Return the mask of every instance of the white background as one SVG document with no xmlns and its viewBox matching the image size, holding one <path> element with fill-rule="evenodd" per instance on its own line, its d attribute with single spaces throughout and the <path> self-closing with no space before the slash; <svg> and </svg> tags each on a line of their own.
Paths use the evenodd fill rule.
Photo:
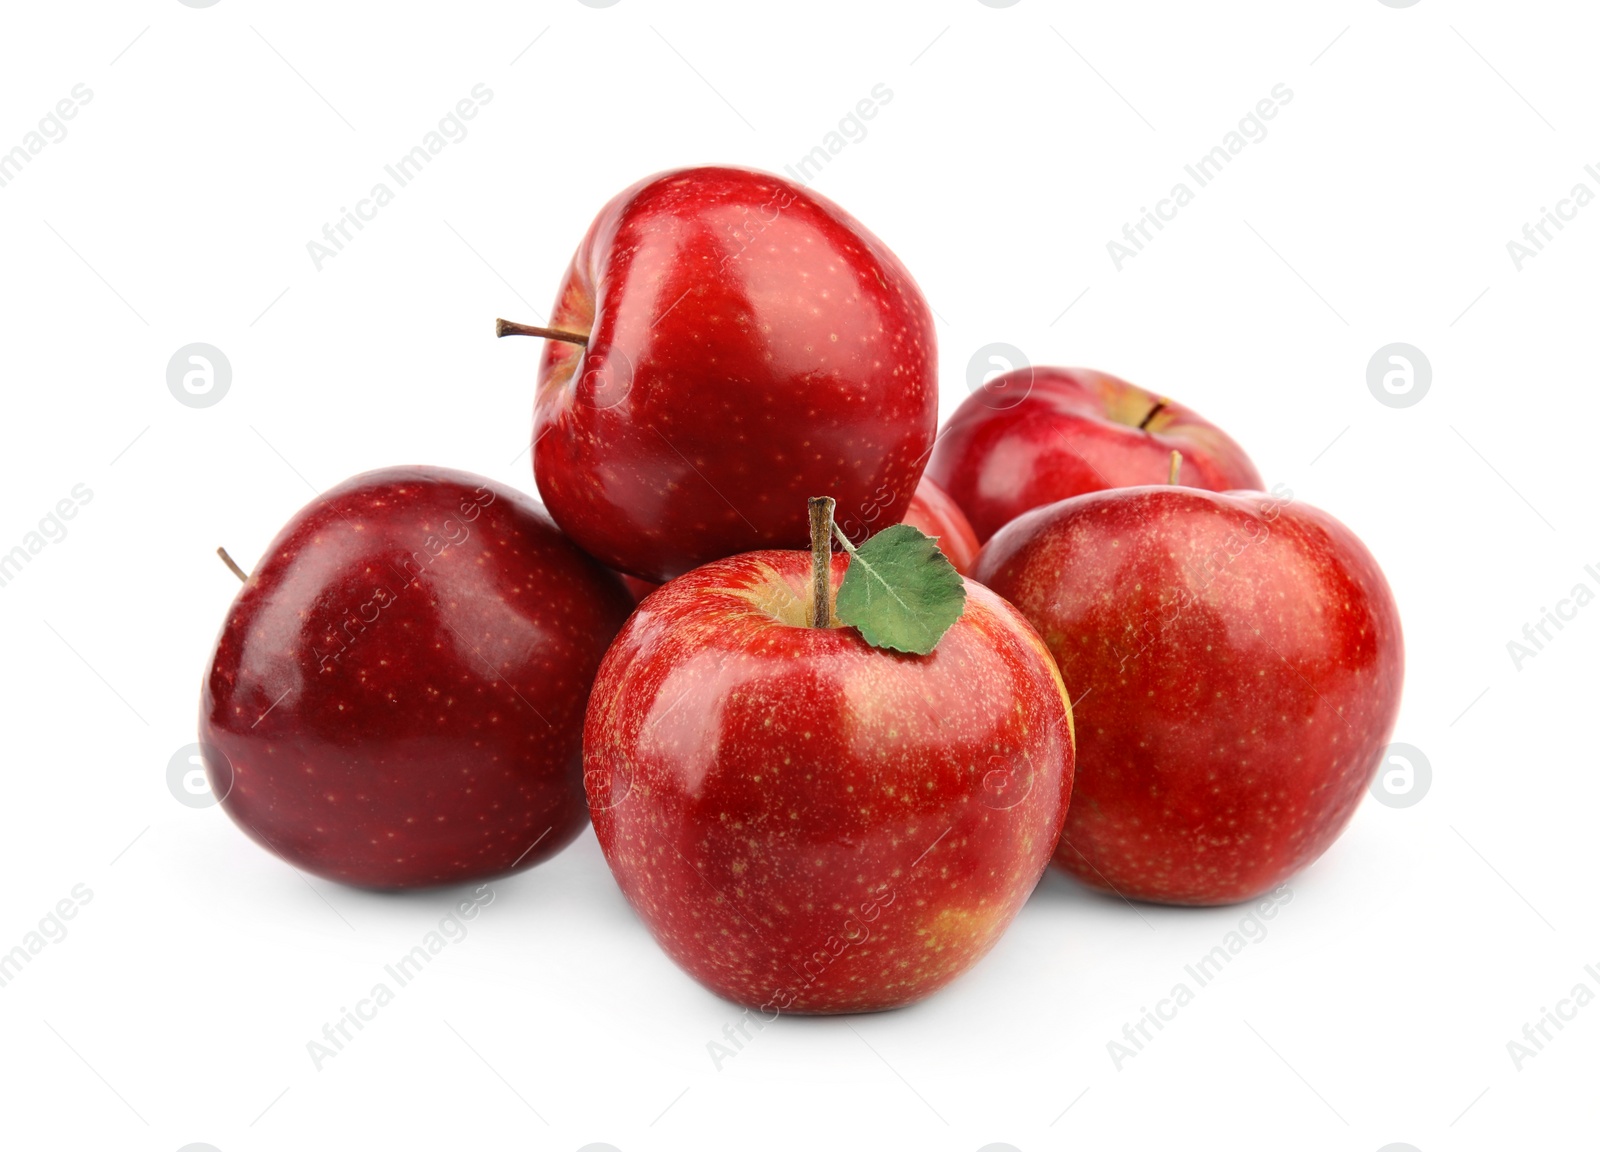
<svg viewBox="0 0 1600 1152">
<path fill-rule="evenodd" d="M 0 995 L 0 1142 L 27 1148 L 581 1148 L 1041 1148 L 1486 1149 L 1594 1146 L 1600 1006 L 1589 1005 L 1519 1072 L 1505 1046 L 1600 964 L 1594 852 L 1597 607 L 1588 607 L 1519 672 L 1505 645 L 1600 563 L 1594 519 L 1598 207 L 1588 208 L 1518 272 L 1505 244 L 1600 162 L 1592 5 L 1425 1 L 1399 11 L 1375 1 L 985 6 L 974 0 L 884 6 L 621 3 L 342 4 L 129 0 L 66 5 L 8 3 L 0 32 L 0 148 L 9 148 L 80 81 L 94 98 L 0 194 L 2 552 L 80 483 L 94 498 L 0 595 L 6 796 L 0 807 L 0 950 L 10 949 L 77 883 L 94 897 Z M 1348 522 L 1384 564 L 1405 619 L 1408 677 L 1397 733 L 1432 762 L 1432 789 L 1409 809 L 1368 802 L 1257 942 L 1119 1072 L 1106 1047 L 1239 920 L 1239 910 L 1134 909 L 1050 875 L 987 961 L 926 1004 L 878 1018 L 780 1020 L 717 1071 L 705 1048 L 738 1013 L 673 968 L 627 909 L 589 832 L 554 861 L 495 886 L 495 903 L 335 1059 L 316 1071 L 305 1046 L 439 920 L 456 892 L 380 897 L 305 878 L 249 843 L 218 809 L 181 806 L 165 784 L 169 757 L 193 740 L 199 679 L 236 584 L 211 552 L 225 543 L 247 567 L 311 493 L 373 466 L 417 462 L 462 467 L 526 489 L 534 343 L 492 339 L 494 316 L 539 321 L 582 230 L 606 198 L 645 173 L 693 162 L 793 165 L 881 82 L 894 97 L 815 180 L 903 257 L 938 313 L 945 415 L 963 398 L 973 351 L 1009 341 L 1034 362 L 1099 366 L 1190 403 L 1246 444 L 1266 477 Z M 1294 99 L 1244 153 L 1121 272 L 1105 247 L 1280 82 Z M 494 97 L 453 143 L 321 272 L 305 247 L 481 81 Z M 234 382 L 214 408 L 186 408 L 166 388 L 168 358 L 195 340 L 224 350 Z M 1380 405 L 1365 382 L 1368 358 L 1393 340 L 1424 350 L 1434 383 L 1413 408 Z"/>
</svg>

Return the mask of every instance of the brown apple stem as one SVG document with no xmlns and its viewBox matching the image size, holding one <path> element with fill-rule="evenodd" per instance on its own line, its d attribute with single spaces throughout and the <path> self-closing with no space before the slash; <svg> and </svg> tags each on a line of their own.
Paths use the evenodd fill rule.
<svg viewBox="0 0 1600 1152">
<path fill-rule="evenodd" d="M 585 347 L 588 341 L 587 335 L 567 330 L 523 324 L 496 318 L 496 337 L 504 337 L 510 335 L 533 336 L 573 343 Z"/>
<path fill-rule="evenodd" d="M 1138 426 L 1139 430 L 1146 430 L 1155 417 L 1168 406 L 1168 400 L 1162 399 L 1157 402 L 1145 416 Z"/>
<path fill-rule="evenodd" d="M 809 623 L 812 628 L 826 628 L 830 626 L 832 617 L 831 586 L 831 545 L 835 500 L 830 497 L 813 497 L 808 500 L 810 524 L 812 564 L 812 597 Z"/>
<path fill-rule="evenodd" d="M 1173 450 L 1170 455 L 1168 479 L 1167 480 L 1168 485 L 1176 485 L 1178 481 L 1182 459 L 1181 453 L 1177 450 Z"/>
<path fill-rule="evenodd" d="M 223 547 L 218 547 L 216 551 L 218 555 L 231 572 L 236 575 L 241 582 L 247 582 L 248 576 L 232 558 Z"/>
</svg>

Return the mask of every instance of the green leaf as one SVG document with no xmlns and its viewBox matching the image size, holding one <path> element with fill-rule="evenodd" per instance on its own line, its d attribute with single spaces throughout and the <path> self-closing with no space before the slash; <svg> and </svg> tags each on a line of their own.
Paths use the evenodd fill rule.
<svg viewBox="0 0 1600 1152">
<path fill-rule="evenodd" d="M 852 556 L 837 597 L 835 611 L 840 621 L 852 626 L 873 646 L 926 655 L 962 614 L 966 595 L 963 579 L 939 549 L 936 540 L 908 524 L 892 524 L 857 548 L 845 545 Z"/>
</svg>

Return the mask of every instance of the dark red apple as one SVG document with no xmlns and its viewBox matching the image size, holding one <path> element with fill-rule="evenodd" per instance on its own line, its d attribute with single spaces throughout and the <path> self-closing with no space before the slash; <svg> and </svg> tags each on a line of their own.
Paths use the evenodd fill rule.
<svg viewBox="0 0 1600 1152">
<path fill-rule="evenodd" d="M 1171 451 L 1183 454 L 1179 483 L 1210 490 L 1261 489 L 1261 476 L 1239 445 L 1192 410 L 1113 376 L 1089 369 L 1028 367 L 995 377 L 962 403 L 941 434 L 927 464 L 927 473 L 963 509 L 981 543 L 1025 510 L 1100 489 L 1162 483 L 1167 477 Z"/>
<path fill-rule="evenodd" d="M 624 573 L 619 573 L 625 588 L 636 603 L 642 600 L 659 586 L 655 583 L 639 579 Z"/>
<path fill-rule="evenodd" d="M 1027 513 L 997 533 L 979 555 L 973 576 L 1016 605 L 1045 638 L 1075 701 L 1080 757 L 1075 796 L 1056 862 L 1084 882 L 1134 899 L 1200 905 L 1240 902 L 1270 890 L 1322 854 L 1340 833 L 1364 795 L 1395 721 L 1402 685 L 1403 647 L 1397 607 L 1377 563 L 1357 538 L 1330 515 L 1294 502 L 1287 492 L 1218 494 L 1174 485 L 1095 492 Z"/>
<path fill-rule="evenodd" d="M 722 996 L 769 1014 L 859 1012 L 896 1007 L 925 997 L 977 962 L 999 938 L 1039 879 L 1058 840 L 1072 781 L 1073 747 L 1070 708 L 1050 656 L 1014 608 L 968 580 L 964 612 L 928 656 L 907 655 L 872 647 L 849 627 L 809 627 L 811 557 L 805 552 L 764 551 L 714 562 L 666 584 L 637 609 L 608 654 L 596 680 L 585 731 L 585 780 L 598 840 L 622 889 L 659 944 L 689 975 Z M 835 590 L 846 568 L 841 554 L 830 569 Z"/>
<path fill-rule="evenodd" d="M 534 466 L 539 490 L 556 522 L 582 547 L 614 568 L 653 582 L 667 580 L 709 560 L 760 548 L 802 547 L 807 543 L 806 498 L 816 491 L 834 494 L 843 510 L 882 502 L 883 524 L 895 523 L 904 511 L 935 433 L 937 398 L 935 334 L 930 311 L 909 273 L 885 245 L 835 204 L 780 177 L 742 169 L 696 167 L 653 176 L 622 192 L 601 211 L 581 243 L 557 295 L 550 326 L 570 336 L 547 343 L 539 372 L 534 425 Z"/>
<path fill-rule="evenodd" d="M 962 510 L 936 483 L 924 475 L 920 480 L 902 520 L 938 540 L 940 549 L 960 573 L 967 574 L 979 550 L 979 543 L 971 526 Z"/>
<path fill-rule="evenodd" d="M 581 732 L 588 692 L 604 651 L 632 607 L 619 579 L 568 541 L 533 500 L 475 475 L 431 467 L 399 467 L 357 475 L 306 506 L 283 528 L 240 592 L 222 629 L 201 696 L 200 739 L 213 792 L 243 831 L 291 864 L 328 879 L 371 888 L 407 888 L 472 881 L 525 868 L 551 856 L 580 833 L 586 818 L 581 775 Z"/>
</svg>

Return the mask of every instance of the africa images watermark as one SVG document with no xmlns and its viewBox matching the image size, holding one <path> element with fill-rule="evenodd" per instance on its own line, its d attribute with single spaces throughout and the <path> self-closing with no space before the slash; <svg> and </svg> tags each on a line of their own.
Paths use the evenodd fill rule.
<svg viewBox="0 0 1600 1152">
<path fill-rule="evenodd" d="M 478 885 L 471 897 L 456 902 L 435 928 L 425 933 L 418 944 L 393 963 L 384 966 L 385 980 L 378 981 L 364 998 L 358 999 L 353 1009 L 341 1006 L 336 1021 L 323 1024 L 321 1039 L 307 1040 L 306 1049 L 316 1070 L 320 1073 L 327 1061 L 339 1055 L 380 1011 L 395 1000 L 397 991 L 411 984 L 449 945 L 461 942 L 468 934 L 467 924 L 495 899 L 495 891 L 486 883 Z"/>
<path fill-rule="evenodd" d="M 800 185 L 806 185 L 816 178 L 828 164 L 850 144 L 864 140 L 868 134 L 866 123 L 876 117 L 880 109 L 892 101 L 894 93 L 885 83 L 879 82 L 839 120 L 836 129 L 827 132 L 820 143 L 812 148 L 795 165 L 785 165 L 784 172 Z"/>
<path fill-rule="evenodd" d="M 94 494 L 84 483 L 77 483 L 66 497 L 62 497 L 37 523 L 36 527 L 24 534 L 19 544 L 0 554 L 0 587 L 6 587 L 15 580 L 29 563 L 49 545 L 64 540 L 69 533 L 65 521 L 75 519 L 81 507 L 92 501 Z"/>
<path fill-rule="evenodd" d="M 875 118 L 879 108 L 893 100 L 893 92 L 883 82 L 874 86 L 869 97 L 863 98 L 838 123 L 837 130 L 832 130 L 795 165 L 786 165 L 785 170 L 799 185 L 805 185 L 850 144 L 865 139 L 868 132 L 865 121 Z M 795 194 L 784 188 L 776 188 L 766 202 L 753 211 L 747 206 L 740 206 L 741 220 L 724 224 L 734 244 L 723 255 L 719 266 L 724 266 L 740 257 L 760 235 L 767 231 L 796 200 Z"/>
<path fill-rule="evenodd" d="M 325 671 L 330 662 L 337 663 L 369 626 L 376 623 L 385 609 L 393 605 L 401 595 L 418 582 L 431 564 L 435 562 L 451 547 L 460 548 L 471 536 L 470 523 L 495 502 L 495 492 L 479 486 L 472 499 L 463 501 L 459 508 L 461 520 L 449 518 L 440 523 L 440 533 L 429 533 L 418 550 L 391 568 L 399 578 L 399 592 L 387 584 L 375 585 L 370 597 L 351 611 L 341 608 L 336 615 L 338 623 L 322 632 L 323 637 L 332 637 L 339 645 L 323 652 L 320 640 L 312 645 L 312 655 L 317 661 L 318 672 Z"/>
<path fill-rule="evenodd" d="M 1176 182 L 1166 196 L 1156 202 L 1154 209 L 1141 207 L 1136 222 L 1123 224 L 1121 239 L 1110 239 L 1105 247 L 1117 271 L 1122 271 L 1127 261 L 1143 252 L 1147 244 L 1154 239 L 1152 228 L 1158 233 L 1195 199 L 1198 190 L 1212 183 L 1231 162 L 1251 144 L 1264 140 L 1269 133 L 1265 122 L 1275 119 L 1281 109 L 1293 100 L 1294 94 L 1286 84 L 1280 82 L 1225 134 L 1219 143 L 1193 163 L 1185 165 L 1184 172 L 1188 179 Z"/>
<path fill-rule="evenodd" d="M 883 483 L 869 496 L 859 510 L 859 516 L 846 514 L 836 521 L 841 531 L 854 543 L 859 545 L 884 525 L 875 526 L 880 519 L 888 519 L 887 512 L 898 494 L 891 485 Z"/>
<path fill-rule="evenodd" d="M 726 222 L 725 227 L 733 244 L 724 254 L 719 262 L 719 270 L 738 258 L 749 248 L 756 238 L 768 230 L 781 216 L 784 210 L 794 203 L 797 197 L 787 189 L 777 188 L 769 198 L 752 213 L 748 206 L 740 205 L 741 219 L 737 222 Z"/>
<path fill-rule="evenodd" d="M 389 181 L 381 180 L 375 183 L 366 197 L 357 200 L 353 209 L 341 206 L 336 220 L 323 226 L 321 240 L 313 239 L 307 242 L 306 249 L 317 271 L 321 272 L 326 261 L 338 256 L 354 238 L 352 228 L 358 233 L 395 199 L 396 191 L 414 181 L 429 164 L 451 144 L 463 141 L 469 135 L 465 121 L 475 119 L 480 109 L 494 99 L 493 91 L 480 82 L 425 134 L 419 143 L 383 170 Z"/>
<path fill-rule="evenodd" d="M 1551 229 L 1558 233 L 1564 231 L 1566 223 L 1574 222 L 1579 211 L 1594 202 L 1596 194 L 1589 184 L 1581 180 L 1572 187 L 1567 196 L 1557 200 L 1554 209 L 1541 206 L 1536 222 L 1523 224 L 1521 239 L 1507 240 L 1506 249 L 1516 271 L 1522 271 L 1527 261 L 1542 253 L 1547 243 L 1554 239 Z M 1592 163 L 1585 166 L 1584 173 L 1600 185 L 1600 169 Z"/>
<path fill-rule="evenodd" d="M 871 936 L 869 925 L 894 903 L 896 894 L 892 886 L 885 882 L 877 886 L 859 906 L 858 911 L 847 915 L 838 933 L 831 934 L 801 964 L 797 976 L 802 987 L 809 987 L 824 975 L 848 949 L 865 943 Z M 706 1050 L 718 1072 L 754 1038 L 748 1028 L 753 1025 L 757 1034 L 776 1019 L 798 998 L 799 991 L 792 985 L 778 990 L 751 1015 L 752 1010 L 747 1006 L 738 1021 L 724 1026 L 723 1033 L 728 1045 L 714 1039 L 706 1042 Z"/>
<path fill-rule="evenodd" d="M 1266 922 L 1275 918 L 1280 909 L 1292 901 L 1293 893 L 1288 885 L 1281 885 L 1256 903 L 1223 938 L 1221 942 L 1193 963 L 1184 965 L 1185 980 L 1179 980 L 1165 997 L 1157 1001 L 1153 1010 L 1141 1005 L 1137 1019 L 1124 1024 L 1121 1038 L 1107 1041 L 1106 1048 L 1116 1070 L 1122 1071 L 1126 1062 L 1142 1053 L 1148 1044 L 1196 998 L 1198 991 L 1210 985 L 1233 960 L 1249 946 L 1263 941 L 1269 935 Z"/>
<path fill-rule="evenodd" d="M 79 883 L 72 888 L 67 896 L 62 898 L 38 921 L 37 926 L 24 934 L 20 943 L 0 955 L 0 988 L 8 986 L 17 979 L 23 969 L 50 944 L 58 943 L 66 938 L 68 931 L 65 921 L 75 919 L 81 908 L 92 901 L 94 894 L 85 884 Z"/>
<path fill-rule="evenodd" d="M 1578 612 L 1596 599 L 1596 593 L 1589 583 L 1581 580 L 1571 588 L 1568 596 L 1557 601 L 1553 610 L 1540 606 L 1540 616 L 1532 623 L 1525 623 L 1522 630 L 1522 638 L 1509 640 L 1505 646 L 1517 672 L 1522 671 L 1527 661 L 1536 658 L 1564 627 L 1575 620 Z M 1600 587 L 1600 570 L 1593 564 L 1585 565 L 1584 573 Z"/>
<path fill-rule="evenodd" d="M 4 187 L 15 181 L 25 167 L 50 144 L 62 142 L 69 135 L 65 122 L 76 118 L 80 109 L 92 101 L 94 94 L 84 83 L 78 83 L 38 121 L 37 127 L 26 132 L 19 143 L 0 155 L 0 187 Z"/>
<path fill-rule="evenodd" d="M 1596 994 L 1589 980 L 1600 986 L 1600 967 L 1590 963 L 1583 969 L 1588 980 L 1581 980 L 1574 985 L 1566 996 L 1557 1001 L 1553 1009 L 1541 1005 L 1538 1020 L 1524 1024 L 1520 1039 L 1509 1040 L 1506 1044 L 1508 1054 L 1518 1072 L 1523 1071 L 1527 1061 L 1539 1056 L 1577 1016 L 1578 1012 L 1595 1001 Z"/>
</svg>

